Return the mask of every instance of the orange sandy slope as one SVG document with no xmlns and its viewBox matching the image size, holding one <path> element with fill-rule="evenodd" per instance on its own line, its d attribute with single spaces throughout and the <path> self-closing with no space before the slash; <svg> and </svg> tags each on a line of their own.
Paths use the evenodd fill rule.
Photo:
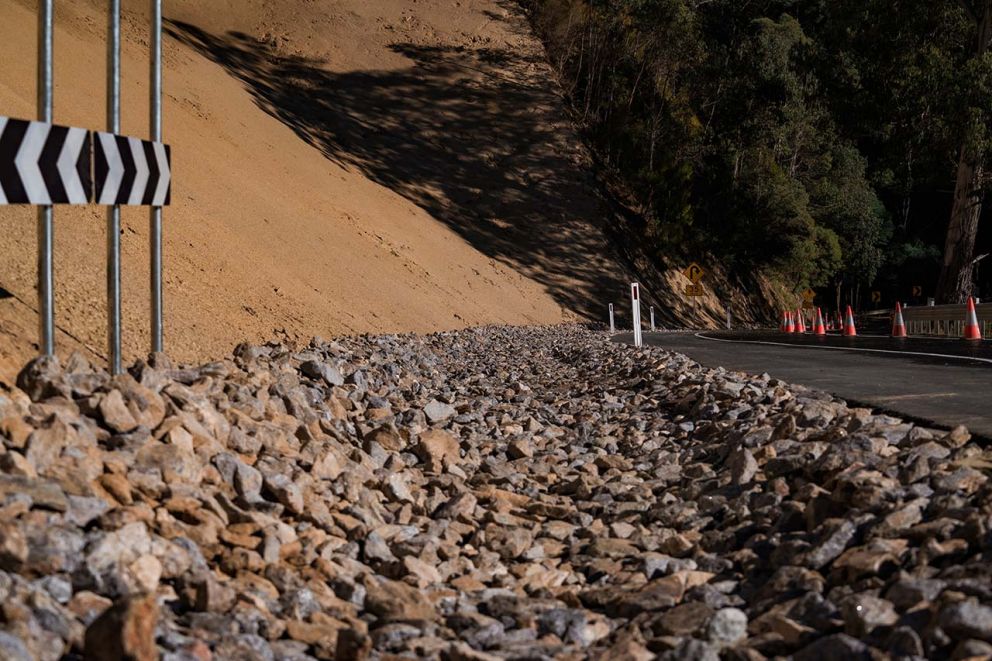
<svg viewBox="0 0 992 661">
<path fill-rule="evenodd" d="M 549 323 L 590 314 L 609 292 L 621 295 L 626 286 L 598 226 L 602 211 L 587 161 L 564 115 L 539 45 L 513 4 L 499 0 L 283 0 L 168 0 L 167 5 L 165 135 L 173 147 L 175 186 L 165 217 L 166 342 L 169 353 L 181 361 L 221 356 L 239 341 L 374 331 L 427 331 L 490 323 Z M 97 361 L 105 357 L 105 209 L 61 207 L 56 210 L 56 296 L 59 354 L 82 347 Z M 63 0 L 56 4 L 56 122 L 99 129 L 105 127 L 105 1 Z M 10 295 L 0 298 L 0 378 L 8 379 L 36 350 L 36 212 L 28 207 L 0 207 L 0 286 Z M 36 4 L 25 0 L 6 0 L 0 8 L 0 114 L 28 119 L 35 114 Z M 123 314 L 126 363 L 147 353 L 148 342 L 148 211 L 138 208 L 123 210 Z M 123 132 L 148 135 L 148 3 L 124 1 Z"/>
</svg>

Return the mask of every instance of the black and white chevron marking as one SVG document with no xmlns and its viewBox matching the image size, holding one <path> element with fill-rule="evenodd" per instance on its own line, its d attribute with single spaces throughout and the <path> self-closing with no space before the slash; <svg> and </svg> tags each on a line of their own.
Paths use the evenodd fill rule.
<svg viewBox="0 0 992 661">
<path fill-rule="evenodd" d="M 138 205 L 165 206 L 170 204 L 171 184 L 171 153 L 168 145 L 102 132 L 95 132 L 94 140 L 95 199 L 99 205 Z"/>
<path fill-rule="evenodd" d="M 40 122 L 14 119 L 0 116 L 0 204 L 26 204 L 39 205 L 62 204 L 88 204 L 92 198 L 90 152 L 90 133 L 84 129 L 66 127 Z"/>
</svg>

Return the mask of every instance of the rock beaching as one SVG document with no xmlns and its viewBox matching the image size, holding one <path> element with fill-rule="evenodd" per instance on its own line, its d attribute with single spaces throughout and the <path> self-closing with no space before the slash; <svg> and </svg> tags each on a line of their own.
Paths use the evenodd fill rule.
<svg viewBox="0 0 992 661">
<path fill-rule="evenodd" d="M 76 658 L 145 660 L 437 658 L 453 660 L 518 659 L 860 659 L 895 657 L 965 658 L 992 654 L 992 456 L 963 429 L 937 431 L 849 405 L 826 394 L 760 377 L 705 368 L 678 354 L 611 343 L 607 335 L 577 326 L 539 328 L 486 328 L 439 334 L 316 339 L 305 347 L 240 345 L 229 359 L 196 367 L 175 367 L 158 355 L 114 378 L 80 358 L 35 360 L 20 375 L 17 388 L 0 394 L 0 657 L 12 660 Z"/>
</svg>

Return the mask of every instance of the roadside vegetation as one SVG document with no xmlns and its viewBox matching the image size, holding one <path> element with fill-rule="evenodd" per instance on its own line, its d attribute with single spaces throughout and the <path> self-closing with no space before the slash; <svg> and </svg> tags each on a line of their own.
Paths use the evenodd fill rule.
<svg viewBox="0 0 992 661">
<path fill-rule="evenodd" d="M 642 242 L 658 256 L 706 252 L 736 272 L 766 272 L 794 291 L 811 285 L 842 301 L 865 301 L 869 287 L 906 300 L 914 284 L 943 302 L 961 301 L 970 294 L 992 293 L 992 278 L 979 268 L 992 240 L 981 227 L 992 114 L 992 0 L 936 0 L 924 3 L 883 0 L 525 0 L 532 22 L 543 40 L 570 104 L 615 191 L 647 218 Z"/>
</svg>

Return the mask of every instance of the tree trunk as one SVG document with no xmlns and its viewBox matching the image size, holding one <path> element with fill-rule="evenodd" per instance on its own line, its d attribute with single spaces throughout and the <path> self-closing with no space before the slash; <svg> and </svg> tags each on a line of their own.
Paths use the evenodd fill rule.
<svg viewBox="0 0 992 661">
<path fill-rule="evenodd" d="M 983 166 L 967 148 L 962 148 L 958 166 L 953 204 L 946 238 L 942 269 L 937 288 L 937 300 L 942 303 L 964 303 L 972 293 L 974 264 L 973 259 L 974 249 L 982 207 L 982 184 Z"/>
<path fill-rule="evenodd" d="M 970 136 L 964 136 L 963 145 L 960 152 L 952 209 L 945 241 L 945 248 L 941 272 L 937 286 L 936 297 L 939 303 L 962 303 L 971 295 L 973 286 L 974 249 L 982 207 L 984 166 L 983 155 L 973 147 L 974 140 L 969 140 Z M 975 22 L 977 28 L 974 52 L 974 58 L 980 58 L 985 54 L 992 40 L 992 0 L 957 0 Z"/>
</svg>

